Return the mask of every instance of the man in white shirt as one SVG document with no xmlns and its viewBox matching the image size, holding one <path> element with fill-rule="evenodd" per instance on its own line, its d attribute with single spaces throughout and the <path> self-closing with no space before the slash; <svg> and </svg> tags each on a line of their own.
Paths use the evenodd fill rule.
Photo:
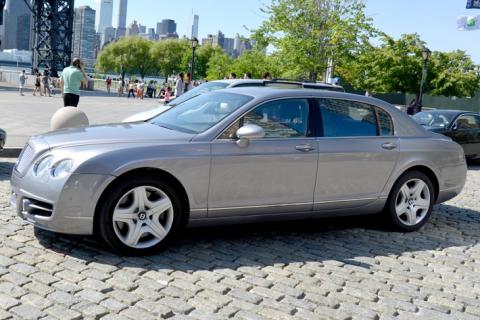
<svg viewBox="0 0 480 320">
<path fill-rule="evenodd" d="M 26 73 L 25 75 L 25 70 L 22 70 L 22 71 L 19 76 L 19 94 L 22 96 L 24 96 L 23 91 L 23 89 L 25 85 L 27 78 Z"/>
</svg>

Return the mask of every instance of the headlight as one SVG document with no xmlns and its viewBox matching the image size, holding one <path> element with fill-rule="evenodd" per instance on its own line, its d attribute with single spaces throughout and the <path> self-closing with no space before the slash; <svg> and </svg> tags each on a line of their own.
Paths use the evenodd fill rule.
<svg viewBox="0 0 480 320">
<path fill-rule="evenodd" d="M 36 163 L 33 168 L 33 171 L 36 176 L 40 176 L 42 175 L 51 168 L 51 165 L 53 160 L 53 156 L 48 156 L 43 158 Z"/>
<path fill-rule="evenodd" d="M 52 168 L 51 173 L 52 177 L 60 178 L 64 177 L 72 172 L 72 170 L 74 162 L 72 159 L 63 159 L 52 166 Z"/>
</svg>

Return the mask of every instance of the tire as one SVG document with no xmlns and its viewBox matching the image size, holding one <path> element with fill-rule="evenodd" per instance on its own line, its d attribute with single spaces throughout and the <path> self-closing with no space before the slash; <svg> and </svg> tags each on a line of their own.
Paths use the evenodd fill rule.
<svg viewBox="0 0 480 320">
<path fill-rule="evenodd" d="M 119 254 L 133 256 L 148 255 L 156 253 L 170 242 L 185 224 L 185 213 L 177 190 L 167 181 L 146 176 L 141 176 L 134 178 L 118 180 L 112 187 L 108 188 L 100 200 L 97 211 L 98 215 L 96 231 L 103 241 L 114 251 Z"/>
<path fill-rule="evenodd" d="M 403 232 L 410 232 L 419 230 L 428 220 L 432 212 L 435 196 L 433 185 L 429 177 L 423 173 L 418 171 L 410 171 L 401 176 L 396 182 L 390 193 L 386 206 L 386 214 L 391 225 L 397 230 Z"/>
</svg>

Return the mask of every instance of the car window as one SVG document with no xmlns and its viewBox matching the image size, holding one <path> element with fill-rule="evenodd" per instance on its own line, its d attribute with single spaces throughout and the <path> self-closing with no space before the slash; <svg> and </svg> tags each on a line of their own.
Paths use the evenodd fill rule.
<svg viewBox="0 0 480 320">
<path fill-rule="evenodd" d="M 394 130 L 393 123 L 391 116 L 384 110 L 380 108 L 376 108 L 377 112 L 377 117 L 380 129 L 380 134 L 383 136 L 390 136 L 394 134 Z"/>
<path fill-rule="evenodd" d="M 253 99 L 253 97 L 244 95 L 216 91 L 195 97 L 175 107 L 168 110 L 149 121 L 151 123 L 174 130 L 190 133 L 200 133 L 210 128 L 241 107 Z"/>
<path fill-rule="evenodd" d="M 450 113 L 445 113 L 434 111 L 433 112 L 427 111 L 423 111 L 416 114 L 412 117 L 417 123 L 423 126 L 429 127 L 444 128 L 448 127 L 452 120 L 455 115 Z"/>
<path fill-rule="evenodd" d="M 472 115 L 463 115 L 458 118 L 456 122 L 457 126 L 457 130 L 462 130 L 479 129 L 480 127 L 479 117 Z"/>
<path fill-rule="evenodd" d="M 175 106 L 188 100 L 196 96 L 212 91 L 214 91 L 226 88 L 228 85 L 228 83 L 222 82 L 208 82 L 203 84 L 188 91 L 182 95 L 172 100 L 168 105 Z"/>
<path fill-rule="evenodd" d="M 367 136 L 377 136 L 378 134 L 375 110 L 373 106 L 353 101 L 337 99 L 319 99 L 319 103 L 324 137 L 344 137 Z"/>
<path fill-rule="evenodd" d="M 248 124 L 254 124 L 262 127 L 265 131 L 265 138 L 293 138 L 306 137 L 308 134 L 308 122 L 309 104 L 307 99 L 283 99 L 269 102 L 257 107 L 236 122 L 220 135 L 219 139 L 235 139 L 237 130 L 242 126 Z"/>
</svg>

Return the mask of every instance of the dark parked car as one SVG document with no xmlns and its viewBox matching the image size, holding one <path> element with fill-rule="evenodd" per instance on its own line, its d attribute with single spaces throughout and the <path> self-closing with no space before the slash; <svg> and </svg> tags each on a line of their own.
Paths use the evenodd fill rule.
<svg viewBox="0 0 480 320">
<path fill-rule="evenodd" d="M 434 132 L 443 134 L 451 138 L 463 147 L 466 157 L 471 160 L 476 159 L 480 159 L 480 114 L 471 112 L 456 110 L 435 110 L 417 113 L 413 118 L 416 122 L 422 125 L 428 130 Z"/>
<path fill-rule="evenodd" d="M 6 141 L 6 132 L 4 130 L 0 129 L 0 150 L 3 149 L 4 146 Z"/>
</svg>

